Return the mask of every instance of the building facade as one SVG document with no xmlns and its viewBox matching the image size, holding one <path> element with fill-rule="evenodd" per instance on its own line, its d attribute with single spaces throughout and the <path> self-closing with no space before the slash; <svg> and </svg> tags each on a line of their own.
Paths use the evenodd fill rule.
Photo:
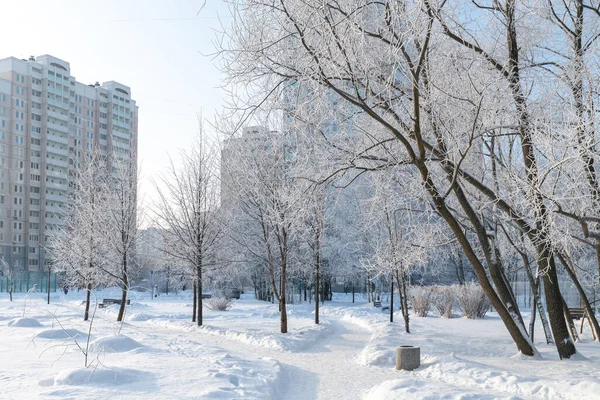
<svg viewBox="0 0 600 400">
<path fill-rule="evenodd" d="M 113 81 L 88 85 L 79 82 L 72 76 L 69 63 L 49 55 L 44 56 L 22 60 L 11 57 L 0 60 L 0 246 L 1 258 L 17 271 L 36 271 L 45 269 L 44 265 L 49 262 L 44 256 L 44 247 L 48 238 L 48 231 L 61 224 L 60 218 L 62 206 L 66 202 L 70 177 L 77 162 L 92 150 L 121 159 L 137 157 L 138 108 L 129 87 Z"/>
</svg>

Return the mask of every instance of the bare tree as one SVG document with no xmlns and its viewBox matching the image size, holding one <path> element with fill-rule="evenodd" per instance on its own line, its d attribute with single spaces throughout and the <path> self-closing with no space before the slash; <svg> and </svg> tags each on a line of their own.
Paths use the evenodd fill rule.
<svg viewBox="0 0 600 400">
<path fill-rule="evenodd" d="M 86 287 L 86 303 L 83 320 L 88 321 L 90 311 L 91 291 L 95 285 L 108 283 L 107 268 L 107 244 L 106 229 L 108 212 L 107 207 L 107 196 L 109 192 L 108 168 L 106 158 L 94 152 L 86 156 L 77 164 L 69 188 L 68 199 L 64 213 L 63 224 L 56 229 L 48 231 L 49 240 L 47 249 L 53 266 L 56 272 L 62 273 L 67 284 Z"/>
<path fill-rule="evenodd" d="M 188 266 L 188 275 L 194 280 L 194 298 L 193 319 L 200 327 L 203 323 L 203 275 L 209 267 L 215 267 L 215 246 L 221 234 L 221 229 L 217 219 L 218 197 L 218 179 L 216 167 L 217 157 L 215 146 L 211 145 L 201 123 L 200 128 L 189 152 L 181 151 L 180 168 L 172 160 L 170 170 L 155 185 L 160 196 L 154 210 L 156 223 L 165 233 L 166 238 L 164 252 Z"/>
<path fill-rule="evenodd" d="M 121 301 L 117 321 L 123 321 L 128 292 L 130 288 L 130 277 L 135 268 L 136 239 L 140 221 L 138 213 L 138 174 L 137 159 L 131 156 L 126 159 L 112 158 L 110 165 L 112 169 L 107 202 L 107 222 L 105 229 L 110 257 L 114 268 L 108 267 L 106 271 L 121 285 L 122 290 Z"/>
<path fill-rule="evenodd" d="M 306 185 L 301 184 L 301 180 L 295 178 L 293 171 L 294 163 L 295 136 L 287 132 L 272 132 L 264 128 L 247 128 L 241 138 L 230 138 L 224 148 L 224 161 L 222 167 L 222 184 L 226 194 L 222 199 L 232 211 L 234 216 L 231 220 L 233 224 L 249 227 L 242 231 L 235 229 L 229 231 L 236 241 L 254 261 L 265 266 L 268 273 L 272 291 L 280 305 L 280 333 L 287 333 L 287 300 L 288 268 L 292 260 L 294 244 L 298 242 L 305 211 L 304 205 Z"/>
</svg>

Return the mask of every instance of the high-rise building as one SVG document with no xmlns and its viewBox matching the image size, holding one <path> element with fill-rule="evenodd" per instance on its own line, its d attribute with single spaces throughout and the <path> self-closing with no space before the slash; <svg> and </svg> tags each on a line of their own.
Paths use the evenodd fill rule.
<svg viewBox="0 0 600 400">
<path fill-rule="evenodd" d="M 45 264 L 44 249 L 48 231 L 61 223 L 60 217 L 61 207 L 66 201 L 70 174 L 79 160 L 94 149 L 101 154 L 123 159 L 137 156 L 138 107 L 131 97 L 130 88 L 114 81 L 87 85 L 79 82 L 72 76 L 69 63 L 49 55 L 22 60 L 11 57 L 0 59 L 0 256 L 16 270 L 34 271 L 43 269 Z"/>
</svg>

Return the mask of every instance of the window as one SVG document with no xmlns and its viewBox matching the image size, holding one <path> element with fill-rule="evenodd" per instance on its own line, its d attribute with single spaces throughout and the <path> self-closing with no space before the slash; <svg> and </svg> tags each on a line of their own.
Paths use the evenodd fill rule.
<svg viewBox="0 0 600 400">
<path fill-rule="evenodd" d="M 40 199 L 30 198 L 30 205 L 39 206 L 40 204 Z"/>
<path fill-rule="evenodd" d="M 30 222 L 29 227 L 30 225 L 30 229 L 39 229 L 40 224 L 38 223 Z M 36 253 L 35 252 L 35 248 L 32 249 L 34 250 L 33 252 L 29 251 L 32 253 Z"/>
<path fill-rule="evenodd" d="M 39 218 L 40 214 L 40 212 L 36 210 L 31 210 L 30 213 L 30 217 L 37 218 Z"/>
<path fill-rule="evenodd" d="M 39 265 L 39 260 L 37 259 L 31 259 L 30 257 L 29 261 L 29 265 L 31 266 L 35 266 Z M 31 239 L 31 234 L 30 237 Z M 34 247 L 33 249 L 35 249 Z"/>
<path fill-rule="evenodd" d="M 40 192 L 40 188 L 35 186 L 30 186 L 30 192 L 33 193 L 39 194 Z M 37 174 L 38 178 L 37 180 L 39 181 L 39 174 L 38 176 Z M 32 173 L 32 177 L 34 176 Z"/>
</svg>

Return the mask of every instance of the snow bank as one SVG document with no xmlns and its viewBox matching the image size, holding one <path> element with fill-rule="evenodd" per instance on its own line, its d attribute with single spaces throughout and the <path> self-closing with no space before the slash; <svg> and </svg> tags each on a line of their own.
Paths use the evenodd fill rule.
<svg viewBox="0 0 600 400">
<path fill-rule="evenodd" d="M 56 329 L 46 330 L 39 333 L 35 338 L 54 339 L 68 339 L 72 338 L 79 339 L 83 339 L 87 338 L 87 333 L 84 333 L 76 329 L 70 328 L 64 329 Z"/>
<path fill-rule="evenodd" d="M 127 336 L 123 335 L 118 335 L 116 336 L 112 336 L 102 337 L 95 340 L 91 342 L 89 348 L 91 352 L 96 353 L 117 353 L 126 352 L 143 347 L 143 345 L 131 338 Z"/>
<path fill-rule="evenodd" d="M 327 321 L 323 321 L 320 325 L 315 325 L 294 329 L 290 329 L 287 334 L 283 335 L 280 333 L 273 333 L 257 330 L 238 331 L 231 329 L 220 329 L 210 326 L 204 326 L 197 328 L 203 333 L 218 336 L 222 336 L 244 343 L 265 348 L 273 349 L 291 352 L 298 352 L 317 342 L 329 333 L 331 327 Z"/>
<path fill-rule="evenodd" d="M 143 313 L 133 313 L 128 316 L 130 317 L 126 318 L 130 321 L 146 321 L 152 318 L 154 318 L 153 317 Z"/>
<path fill-rule="evenodd" d="M 130 384 L 137 382 L 154 380 L 153 374 L 143 371 L 125 368 L 113 368 L 109 369 L 101 368 L 82 368 L 78 369 L 66 370 L 60 372 L 55 379 L 55 385 L 73 385 L 77 386 L 86 385 L 103 386 Z"/>
<path fill-rule="evenodd" d="M 37 319 L 24 317 L 25 318 L 17 318 L 10 320 L 7 324 L 7 326 L 18 327 L 29 327 L 27 328 L 36 327 L 41 327 L 43 326 Z"/>
<path fill-rule="evenodd" d="M 386 381 L 375 386 L 364 395 L 363 400 L 400 399 L 423 400 L 436 400 L 440 399 L 449 400 L 479 400 L 512 399 L 512 396 L 503 396 L 499 397 L 495 395 L 481 391 L 462 388 L 436 382 L 422 380 L 411 378 L 413 379 L 401 379 Z"/>
</svg>

